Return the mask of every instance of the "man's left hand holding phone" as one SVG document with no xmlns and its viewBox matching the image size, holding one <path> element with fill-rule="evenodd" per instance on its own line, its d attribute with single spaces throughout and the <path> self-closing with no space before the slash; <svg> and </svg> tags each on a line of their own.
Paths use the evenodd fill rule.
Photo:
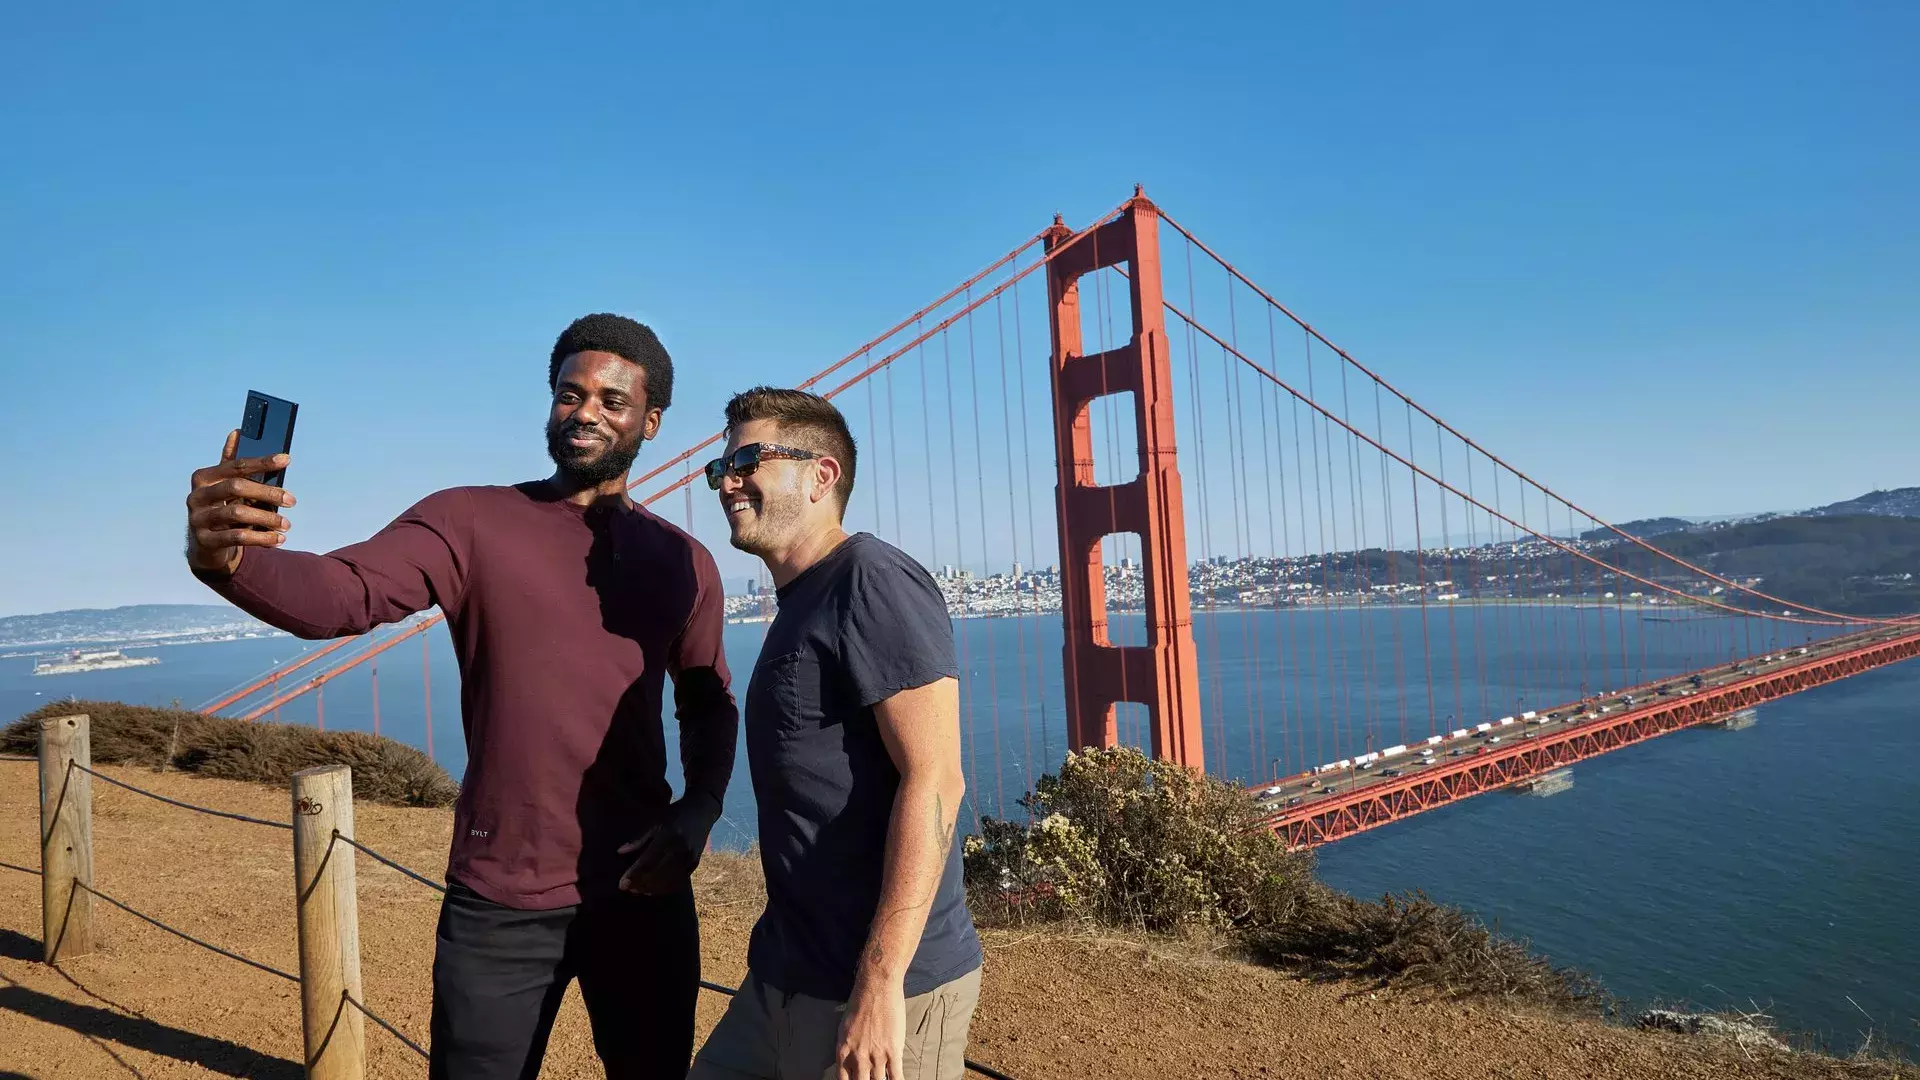
<svg viewBox="0 0 1920 1080">
<path fill-rule="evenodd" d="M 295 497 L 283 488 L 297 406 L 290 402 L 253 391 L 248 396 L 241 427 L 228 434 L 218 464 L 195 470 L 186 502 L 188 519 L 187 558 L 190 567 L 222 576 L 235 572 L 247 547 L 280 547 L 291 524 L 279 511 L 294 505 Z"/>
</svg>

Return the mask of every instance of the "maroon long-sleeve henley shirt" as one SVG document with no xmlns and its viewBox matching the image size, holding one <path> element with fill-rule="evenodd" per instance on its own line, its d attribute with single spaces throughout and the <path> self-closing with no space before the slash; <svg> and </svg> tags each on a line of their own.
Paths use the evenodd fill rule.
<svg viewBox="0 0 1920 1080">
<path fill-rule="evenodd" d="M 232 576 L 197 575 L 223 597 L 269 624 L 310 640 L 356 634 L 437 605 L 446 614 L 462 678 L 461 703 L 469 760 L 457 806 L 447 877 L 502 905 L 531 909 L 562 907 L 614 888 L 627 860 L 616 849 L 661 816 L 671 799 L 662 722 L 663 679 L 672 675 L 686 789 L 722 800 L 732 769 L 739 721 L 722 647 L 723 595 L 713 557 L 697 540 L 640 506 L 609 505 L 582 509 L 537 482 L 506 486 L 452 488 L 429 495 L 367 541 L 322 555 L 279 549 L 249 549 Z"/>
</svg>

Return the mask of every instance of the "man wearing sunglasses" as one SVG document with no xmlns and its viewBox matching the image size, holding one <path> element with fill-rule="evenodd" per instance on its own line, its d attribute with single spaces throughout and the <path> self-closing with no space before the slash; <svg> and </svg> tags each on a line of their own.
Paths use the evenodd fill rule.
<svg viewBox="0 0 1920 1080">
<path fill-rule="evenodd" d="M 951 622 L 935 581 L 914 559 L 868 533 L 846 534 L 841 522 L 855 475 L 855 446 L 842 414 L 825 399 L 801 391 L 758 388 L 734 396 L 727 410 L 726 453 L 705 466 L 736 546 L 760 557 L 771 572 L 780 602 L 747 691 L 745 728 L 769 902 L 750 939 L 747 980 L 695 1060 L 693 1079 L 823 1077 L 839 1080 L 957 1080 L 980 983 L 982 951 L 965 904 L 954 829 L 963 792 L 955 653 Z"/>
<path fill-rule="evenodd" d="M 556 469 L 548 479 L 505 486 L 456 487 L 427 496 L 372 538 L 323 555 L 291 551 L 283 545 L 292 495 L 247 478 L 269 467 L 263 460 L 235 460 L 231 434 L 220 464 L 195 472 L 188 502 L 189 566 L 217 592 L 264 621 L 307 639 L 354 635 L 436 605 L 445 613 L 462 677 L 461 708 L 470 757 L 458 801 L 433 968 L 430 1077 L 464 1080 L 513 1080 L 537 1074 L 562 995 L 577 976 L 598 1052 L 611 1080 L 682 1080 L 690 1060 L 700 964 L 698 928 L 689 877 L 719 812 L 733 764 L 738 721 L 722 647 L 723 593 L 711 554 L 697 541 L 627 498 L 628 472 L 643 443 L 655 436 L 672 393 L 672 362 L 649 327 L 603 313 L 575 320 L 551 349 L 545 442 Z M 672 677 L 686 794 L 671 802 L 661 711 L 665 679 Z"/>
</svg>

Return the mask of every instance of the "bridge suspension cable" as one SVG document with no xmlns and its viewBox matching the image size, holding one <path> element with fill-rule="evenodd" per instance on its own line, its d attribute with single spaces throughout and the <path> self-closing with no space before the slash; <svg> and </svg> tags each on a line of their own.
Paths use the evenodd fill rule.
<svg viewBox="0 0 1920 1080">
<path fill-rule="evenodd" d="M 1066 360 L 1080 361 L 1088 399 L 1070 421 L 1086 433 L 1068 469 L 1116 522 L 1139 495 L 1148 419 L 1116 366 L 1146 331 L 1146 353 L 1165 365 L 1173 409 L 1157 453 L 1180 453 L 1171 496 L 1183 509 L 1192 616 L 1184 627 L 1197 654 L 1195 709 L 1208 772 L 1270 784 L 1342 761 L 1348 771 L 1516 740 L 1533 720 L 1605 708 L 1607 694 L 1681 693 L 1688 681 L 1805 651 L 1845 631 L 1912 624 L 1783 600 L 1754 581 L 1608 524 L 1484 448 L 1345 352 L 1174 220 L 1139 196 L 1076 230 L 1056 223 L 798 385 L 824 390 L 856 424 L 863 481 L 848 522 L 903 547 L 934 572 L 955 616 L 972 814 L 1003 817 L 1068 748 L 1069 690 L 1060 665 L 1064 566 L 1057 566 L 1062 490 L 1044 447 Z M 1144 620 L 1156 569 L 1139 533 L 1121 530 L 1097 539 L 1091 563 L 1102 583 L 1092 631 L 1097 644 L 1139 654 L 1162 633 Z M 1132 252 L 1101 251 L 1111 227 L 1146 206 L 1180 239 L 1150 293 L 1173 321 L 1142 332 Z M 719 520 L 694 512 L 695 459 L 722 438 L 718 432 L 641 475 L 647 505 L 687 488 L 686 525 L 715 551 L 726 546 Z M 1157 739 L 1139 697 L 1144 669 L 1130 659 L 1109 667 L 1119 695 L 1108 738 L 1148 750 Z M 1078 278 L 1072 358 L 1028 349 L 1029 334 L 1048 336 L 1059 259 L 1096 267 Z M 373 641 L 276 697 L 281 706 L 379 651 Z"/>
<path fill-rule="evenodd" d="M 1777 597 L 1724 577 L 1666 551 L 1590 513 L 1485 448 L 1417 402 L 1341 348 L 1250 279 L 1246 275 L 1163 211 L 1161 218 L 1228 273 L 1354 369 L 1472 449 L 1567 508 L 1586 517 L 1621 540 L 1676 563 L 1723 586 L 1781 606 L 1852 624 L 1894 624 L 1920 621 L 1920 614 L 1889 619 L 1839 613 Z"/>
</svg>

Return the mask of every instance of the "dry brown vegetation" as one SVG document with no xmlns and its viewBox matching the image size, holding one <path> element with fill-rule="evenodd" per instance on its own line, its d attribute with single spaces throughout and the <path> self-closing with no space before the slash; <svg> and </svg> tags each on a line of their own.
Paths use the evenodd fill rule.
<svg viewBox="0 0 1920 1080">
<path fill-rule="evenodd" d="M 324 732 L 304 726 L 246 722 L 174 708 L 157 708 L 110 702 L 69 700 L 50 703 L 0 730 L 0 753 L 36 755 L 40 719 L 84 713 L 89 716 L 91 759 L 96 764 L 118 764 L 177 770 L 215 778 L 260 782 L 284 788 L 293 773 L 314 766 L 345 763 L 353 768 L 356 798 L 392 805 L 427 807 L 451 806 L 459 788 L 446 771 L 419 751 L 390 739 L 358 732 Z"/>
</svg>

